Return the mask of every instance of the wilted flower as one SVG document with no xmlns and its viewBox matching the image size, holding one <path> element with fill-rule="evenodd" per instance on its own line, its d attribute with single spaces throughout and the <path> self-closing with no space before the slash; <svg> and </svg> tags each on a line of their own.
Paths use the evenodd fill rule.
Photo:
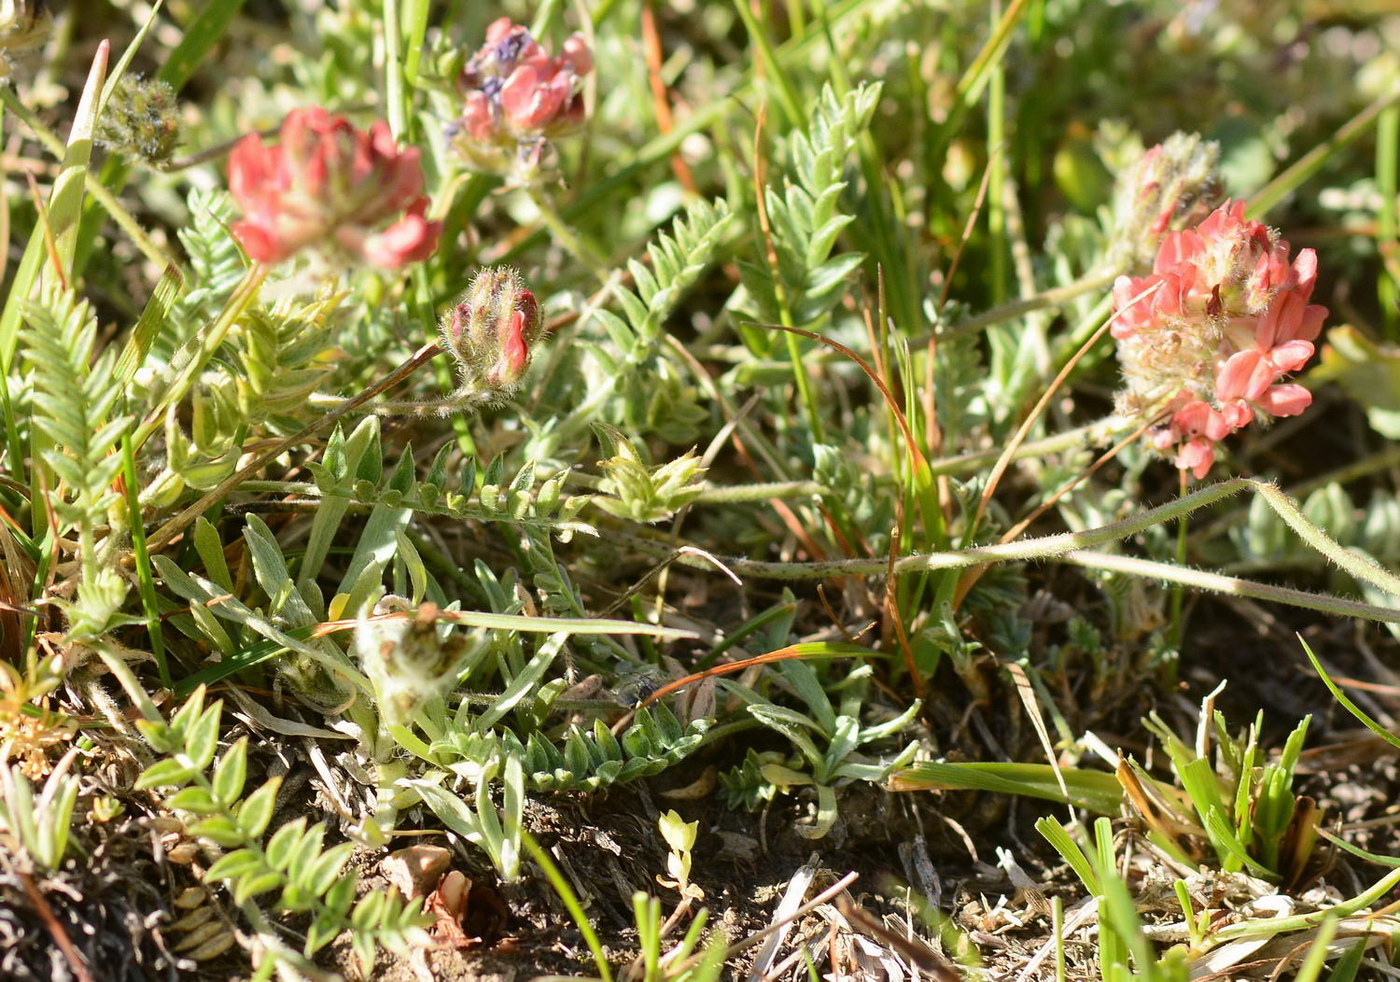
<svg viewBox="0 0 1400 982">
<path fill-rule="evenodd" d="M 365 133 L 342 117 L 315 106 L 290 112 L 281 126 L 278 144 L 267 146 L 257 134 L 248 135 L 236 145 L 229 160 L 229 188 L 246 216 L 232 228 L 250 258 L 265 263 L 277 263 L 309 245 L 328 246 L 331 251 L 390 269 L 427 258 L 435 249 L 442 225 L 424 218 L 429 199 L 422 194 L 424 181 L 417 148 L 397 149 L 387 123 L 375 121 Z"/>
<path fill-rule="evenodd" d="M 179 118 L 175 91 L 169 84 L 158 80 L 147 80 L 134 76 L 124 76 L 98 119 L 96 140 L 107 149 L 130 155 L 158 168 L 166 164 L 174 151 L 179 135 Z"/>
<path fill-rule="evenodd" d="M 458 681 L 458 671 L 473 646 L 462 632 L 438 630 L 439 609 L 435 604 L 425 603 L 416 609 L 404 598 L 391 594 L 381 599 L 373 609 L 374 617 L 361 617 L 356 623 L 353 648 L 373 686 L 376 706 L 387 722 L 395 723 L 407 722 L 423 703 L 443 694 Z M 386 616 L 412 611 L 412 618 Z"/>
<path fill-rule="evenodd" d="M 542 321 L 536 297 L 524 285 L 517 271 L 505 267 L 485 268 L 477 274 L 462 300 L 451 309 L 441 326 L 444 343 L 457 360 L 464 385 L 504 396 L 513 391 L 523 377 L 532 356 L 532 347 L 541 333 Z"/>
<path fill-rule="evenodd" d="M 454 145 L 474 168 L 495 173 L 509 173 L 526 180 L 534 179 L 552 163 L 553 150 L 548 140 L 578 128 L 586 116 L 580 80 L 592 70 L 592 57 L 582 36 L 576 33 L 565 42 L 562 55 L 551 58 L 524 27 L 513 24 L 509 18 L 500 18 L 489 26 L 485 44 L 470 59 L 459 80 L 465 99 L 463 115 L 448 127 Z"/>
<path fill-rule="evenodd" d="M 11 72 L 10 55 L 39 47 L 47 37 L 51 26 L 51 20 L 44 6 L 43 0 L 0 0 L 0 81 L 8 78 Z"/>
<path fill-rule="evenodd" d="M 1284 376 L 1301 368 L 1311 356 L 1327 310 L 1309 302 L 1316 281 L 1317 259 L 1313 249 L 1303 249 L 1290 265 L 1288 243 L 1267 227 L 1244 218 L 1245 202 L 1225 203 L 1194 229 L 1168 234 L 1161 244 L 1151 276 L 1118 278 L 1113 291 L 1115 315 L 1112 327 L 1126 384 L 1117 401 L 1122 415 L 1146 419 L 1169 412 L 1169 419 L 1151 438 L 1158 451 L 1173 451 L 1177 466 L 1202 478 L 1213 463 L 1215 443 L 1259 417 L 1293 416 L 1311 403 L 1311 393 L 1297 384 L 1280 384 Z"/>
<path fill-rule="evenodd" d="M 1202 140 L 1198 135 L 1179 132 L 1145 152 L 1121 177 L 1115 191 L 1114 205 L 1115 213 L 1113 241 L 1110 246 L 1111 258 L 1122 264 L 1119 268 L 1135 272 L 1150 268 L 1163 236 L 1170 231 L 1194 225 L 1202 219 L 1220 198 L 1219 183 L 1215 170 L 1219 156 L 1219 144 Z"/>
</svg>

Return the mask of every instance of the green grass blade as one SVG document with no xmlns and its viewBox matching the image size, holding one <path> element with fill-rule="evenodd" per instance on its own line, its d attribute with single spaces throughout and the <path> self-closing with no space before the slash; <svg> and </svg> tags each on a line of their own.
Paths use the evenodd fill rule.
<svg viewBox="0 0 1400 982">
<path fill-rule="evenodd" d="M 1355 939 L 1344 955 L 1339 959 L 1328 977 L 1328 982 L 1353 982 L 1360 968 L 1367 949 L 1365 936 Z"/>
<path fill-rule="evenodd" d="M 104 107 L 124 75 L 127 69 L 153 27 L 165 0 L 157 0 L 152 6 L 144 24 L 128 44 L 122 54 L 114 64 L 103 88 L 99 106 Z"/>
<path fill-rule="evenodd" d="M 184 87 L 198 67 L 210 59 L 213 50 L 223 37 L 246 0 L 211 0 L 187 27 L 184 36 L 168 57 L 156 77 L 178 90 Z"/>
<path fill-rule="evenodd" d="M 1383 261 L 1382 275 L 1378 277 L 1377 286 L 1381 317 L 1387 338 L 1394 343 L 1400 333 L 1400 217 L 1394 204 L 1400 197 L 1400 106 L 1393 105 L 1382 112 L 1377 123 L 1376 156 L 1376 185 L 1381 205 L 1377 211 L 1376 226 L 1377 250 Z"/>
<path fill-rule="evenodd" d="M 1034 797 L 1085 808 L 1101 815 L 1116 814 L 1123 801 L 1123 792 L 1115 776 L 1109 773 L 1081 770 L 1064 770 L 1060 772 L 1069 791 L 1068 799 L 1061 790 L 1055 770 L 1050 765 L 1022 763 L 924 762 L 893 774 L 890 783 L 891 789 L 902 791 L 927 790 L 974 790 Z"/>
<path fill-rule="evenodd" d="M 67 143 L 61 170 L 54 184 L 49 205 L 49 219 L 65 275 L 71 276 L 87 176 L 97 118 L 101 108 L 101 92 L 107 72 L 110 45 L 105 40 L 99 46 L 78 105 Z"/>
<path fill-rule="evenodd" d="M 146 615 L 152 653 L 155 658 L 162 685 L 168 689 L 174 686 L 165 653 L 162 625 L 150 557 L 147 550 L 139 500 L 139 486 L 134 452 L 129 433 L 123 433 L 121 444 L 123 463 L 123 481 L 129 517 L 134 562 L 143 609 Z"/>
<path fill-rule="evenodd" d="M 757 50 L 766 75 L 775 84 L 780 103 L 791 127 L 801 126 L 807 118 L 795 89 L 766 32 L 755 16 L 748 0 L 735 0 L 735 6 L 754 46 Z"/>
<path fill-rule="evenodd" d="M 1392 857 L 1366 851 L 1346 842 L 1338 836 L 1320 827 L 1317 830 L 1318 834 L 1325 838 L 1340 848 L 1356 857 L 1375 864 L 1391 868 L 1400 868 L 1400 857 Z"/>
<path fill-rule="evenodd" d="M 1247 217 L 1257 220 L 1320 170 L 1334 156 L 1361 136 L 1387 108 L 1400 103 L 1400 86 L 1368 106 L 1337 130 L 1334 135 L 1320 143 L 1268 183 L 1265 187 L 1249 199 Z"/>
<path fill-rule="evenodd" d="M 573 918 L 592 954 L 601 979 L 611 982 L 613 977 L 600 941 L 575 892 L 556 864 L 528 832 L 521 828 L 517 831 L 526 850 L 544 872 L 551 885 Z"/>
<path fill-rule="evenodd" d="M 1342 706 L 1372 732 L 1395 748 L 1400 749 L 1400 737 L 1388 730 L 1367 714 L 1345 695 L 1325 671 L 1316 655 L 1300 635 L 1299 640 L 1314 668 L 1333 695 Z"/>
<path fill-rule="evenodd" d="M 1047 816 L 1039 819 L 1035 824 L 1035 828 L 1071 867 L 1089 892 L 1095 895 L 1100 893 L 1101 886 L 1097 872 L 1079 845 L 1057 819 Z"/>
</svg>

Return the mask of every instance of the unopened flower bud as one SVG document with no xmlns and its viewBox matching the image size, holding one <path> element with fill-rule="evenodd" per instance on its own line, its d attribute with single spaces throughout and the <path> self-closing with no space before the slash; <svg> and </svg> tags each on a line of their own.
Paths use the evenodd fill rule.
<svg viewBox="0 0 1400 982">
<path fill-rule="evenodd" d="M 179 118 L 175 90 L 165 82 L 127 76 L 122 79 L 99 119 L 96 140 L 107 149 L 134 157 L 154 167 L 160 168 L 168 162 L 177 144 L 179 133 Z"/>
<path fill-rule="evenodd" d="M 1219 156 L 1219 144 L 1202 140 L 1198 134 L 1177 132 L 1162 143 L 1149 149 L 1122 175 L 1115 191 L 1114 235 L 1109 254 L 1131 273 L 1140 273 L 1150 269 L 1164 236 L 1169 232 L 1197 224 L 1220 201 L 1220 182 L 1215 170 Z"/>
<path fill-rule="evenodd" d="M 505 396 L 515 390 L 529 365 L 533 346 L 541 334 L 542 320 L 537 301 L 532 292 L 526 289 L 518 272 L 507 267 L 485 268 L 477 274 L 464 297 L 449 311 L 442 324 L 442 340 L 458 362 L 463 382 Z"/>
</svg>

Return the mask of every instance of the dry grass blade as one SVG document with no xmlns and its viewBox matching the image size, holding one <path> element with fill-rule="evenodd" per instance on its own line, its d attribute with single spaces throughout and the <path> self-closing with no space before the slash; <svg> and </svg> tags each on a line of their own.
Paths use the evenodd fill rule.
<svg viewBox="0 0 1400 982">
<path fill-rule="evenodd" d="M 797 870 L 790 879 L 778 904 L 775 909 L 770 927 L 770 934 L 755 958 L 748 977 L 749 982 L 761 982 L 768 974 L 788 934 L 806 895 L 820 867 L 815 854 L 807 864 Z"/>
<path fill-rule="evenodd" d="M 939 952 L 916 938 L 908 938 L 889 929 L 877 918 L 845 897 L 837 897 L 836 904 L 838 911 L 855 930 L 882 943 L 908 960 L 919 970 L 928 974 L 938 982 L 963 982 L 964 976 L 951 961 Z"/>
</svg>

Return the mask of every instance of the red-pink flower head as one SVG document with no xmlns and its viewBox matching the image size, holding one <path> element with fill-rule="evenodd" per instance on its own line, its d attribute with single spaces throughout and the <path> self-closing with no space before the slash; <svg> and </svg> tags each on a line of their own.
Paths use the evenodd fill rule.
<svg viewBox="0 0 1400 982">
<path fill-rule="evenodd" d="M 540 162 L 548 159 L 547 141 L 578 128 L 586 118 L 581 79 L 592 70 L 592 57 L 581 34 L 568 38 L 559 57 L 550 57 L 525 28 L 512 23 L 509 18 L 500 18 L 489 26 L 484 46 L 473 55 L 459 79 L 464 95 L 463 115 L 448 128 L 455 146 L 474 168 L 497 173 L 510 173 L 528 179 L 538 174 Z"/>
<path fill-rule="evenodd" d="M 233 231 L 252 260 L 276 263 L 311 245 L 375 265 L 392 268 L 427 258 L 435 249 L 442 226 L 425 218 L 428 199 L 423 194 L 424 180 L 417 148 L 397 149 L 387 124 L 378 120 L 362 132 L 343 117 L 316 107 L 291 111 L 281 125 L 278 143 L 267 146 L 257 134 L 246 135 L 235 147 L 229 159 L 229 188 L 245 214 L 243 220 L 234 224 Z"/>
<path fill-rule="evenodd" d="M 451 309 L 441 325 L 444 344 L 457 360 L 464 384 L 480 387 L 504 396 L 510 394 L 523 378 L 542 330 L 541 314 L 535 296 L 524 285 L 518 272 L 505 266 L 480 270 L 462 299 Z"/>
<path fill-rule="evenodd" d="M 1126 386 L 1117 399 L 1120 414 L 1145 420 L 1169 412 L 1168 420 L 1151 438 L 1156 449 L 1172 453 L 1178 466 L 1201 479 L 1213 464 L 1215 443 L 1257 418 L 1298 415 L 1311 403 L 1311 394 L 1301 386 L 1281 382 L 1285 376 L 1300 369 L 1311 356 L 1327 310 L 1309 302 L 1316 281 L 1317 259 L 1314 250 L 1305 249 L 1290 263 L 1288 243 L 1264 225 L 1245 218 L 1243 201 L 1224 204 L 1193 229 L 1169 233 L 1161 244 L 1150 276 L 1118 278 L 1113 291 L 1115 311 L 1111 332 L 1116 340 Z"/>
</svg>

